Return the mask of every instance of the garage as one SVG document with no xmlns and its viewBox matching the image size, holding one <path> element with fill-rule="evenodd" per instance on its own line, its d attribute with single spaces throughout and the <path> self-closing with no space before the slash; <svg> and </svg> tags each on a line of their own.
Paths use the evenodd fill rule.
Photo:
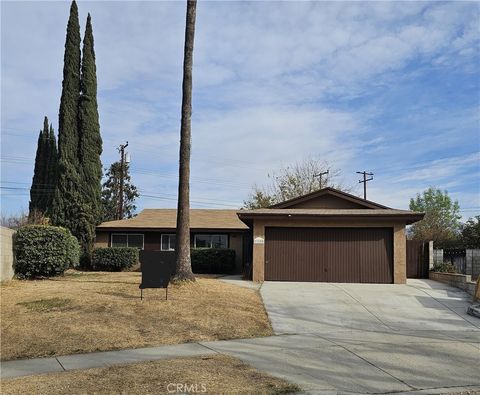
<svg viewBox="0 0 480 395">
<path fill-rule="evenodd" d="M 268 207 L 240 211 L 236 214 L 252 231 L 252 262 L 251 277 L 255 282 L 272 281 L 360 283 L 406 284 L 406 226 L 423 219 L 424 213 L 392 208 L 333 188 L 324 188 Z"/>
<path fill-rule="evenodd" d="M 293 281 L 363 283 L 393 283 L 393 233 L 392 228 L 309 228 L 265 227 L 265 281 Z"/>
</svg>

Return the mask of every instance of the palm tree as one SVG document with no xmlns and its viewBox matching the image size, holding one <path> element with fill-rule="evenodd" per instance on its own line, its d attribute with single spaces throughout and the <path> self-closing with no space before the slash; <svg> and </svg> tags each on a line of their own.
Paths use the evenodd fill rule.
<svg viewBox="0 0 480 395">
<path fill-rule="evenodd" d="M 191 268 L 190 245 L 190 217 L 189 192 L 191 137 L 192 90 L 192 69 L 195 26 L 196 8 L 196 0 L 187 0 L 186 24 L 184 54 L 182 98 L 181 131 L 179 165 L 179 177 L 176 236 L 177 236 L 176 255 L 176 268 L 173 279 L 177 281 L 196 281 Z"/>
</svg>

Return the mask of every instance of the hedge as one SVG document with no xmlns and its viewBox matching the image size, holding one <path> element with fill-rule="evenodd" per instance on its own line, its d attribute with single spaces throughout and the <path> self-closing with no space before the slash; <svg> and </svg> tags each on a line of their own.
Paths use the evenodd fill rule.
<svg viewBox="0 0 480 395">
<path fill-rule="evenodd" d="M 102 271 L 120 271 L 130 268 L 139 262 L 139 252 L 138 248 L 132 247 L 107 247 L 103 248 L 97 248 L 93 250 L 91 265 L 93 270 Z"/>
<path fill-rule="evenodd" d="M 67 268 L 76 267 L 79 265 L 80 250 L 78 241 L 67 229 L 59 227 L 44 225 L 27 225 L 19 229 L 16 234 L 14 243 L 15 247 L 15 257 L 14 270 L 17 277 L 22 278 L 48 277 L 62 274 Z"/>
<path fill-rule="evenodd" d="M 201 273 L 224 274 L 233 273 L 235 270 L 235 251 L 231 249 L 209 249 L 206 248 L 202 249 L 191 249 L 191 257 L 192 271 L 195 273 Z"/>
</svg>

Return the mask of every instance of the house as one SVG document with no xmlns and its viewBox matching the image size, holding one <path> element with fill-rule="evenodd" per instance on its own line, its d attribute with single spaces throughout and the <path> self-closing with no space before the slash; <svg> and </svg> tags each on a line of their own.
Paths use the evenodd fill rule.
<svg viewBox="0 0 480 395">
<path fill-rule="evenodd" d="M 406 244 L 405 227 L 423 218 L 424 214 L 410 211 L 393 209 L 332 188 L 325 188 L 309 194 L 263 209 L 240 211 L 238 215 L 253 231 L 253 280 L 302 281 L 375 283 L 406 283 Z"/>
<path fill-rule="evenodd" d="M 95 247 L 137 247 L 142 250 L 151 251 L 159 251 L 160 256 L 169 262 L 173 256 L 176 239 L 175 235 L 176 227 L 176 209 L 145 209 L 135 217 L 128 219 L 104 222 L 96 227 Z M 245 261 L 249 259 L 245 256 L 247 252 L 244 246 L 248 244 L 249 227 L 237 217 L 238 210 L 190 209 L 191 248 L 229 248 L 235 251 L 237 272 L 242 272 Z"/>
<path fill-rule="evenodd" d="M 198 248 L 231 248 L 236 251 L 238 271 L 251 260 L 253 265 L 253 280 L 258 282 L 269 281 L 304 281 L 378 283 L 406 283 L 406 245 L 405 226 L 423 219 L 424 213 L 393 209 L 332 188 L 325 188 L 264 209 L 248 210 L 191 210 L 191 226 L 192 246 Z M 176 210 L 147 210 L 141 211 L 137 217 L 126 220 L 106 222 L 97 227 L 97 246 L 136 246 L 140 248 L 164 251 L 174 250 Z"/>
</svg>

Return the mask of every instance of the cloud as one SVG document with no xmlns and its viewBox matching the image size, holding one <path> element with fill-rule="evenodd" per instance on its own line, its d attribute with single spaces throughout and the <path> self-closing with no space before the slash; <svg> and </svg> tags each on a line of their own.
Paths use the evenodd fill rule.
<svg viewBox="0 0 480 395">
<path fill-rule="evenodd" d="M 347 184 L 358 186 L 355 170 L 374 169 L 377 177 L 371 186 L 372 197 L 404 207 L 411 193 L 417 192 L 430 182 L 447 184 L 456 176 L 464 183 L 456 186 L 460 199 L 468 200 L 472 190 L 471 182 L 463 177 L 464 166 L 471 166 L 473 174 L 479 174 L 473 163 L 434 162 L 439 157 L 460 156 L 478 146 L 478 62 L 480 53 L 478 27 L 480 5 L 476 3 L 407 2 L 200 2 L 198 6 L 194 58 L 192 178 L 192 201 L 241 203 L 254 183 L 262 184 L 271 170 L 308 156 L 330 160 L 335 167 L 343 168 Z M 104 145 L 103 163 L 107 165 L 118 158 L 116 146 L 128 139 L 134 178 L 141 190 L 166 197 L 143 199 L 140 206 L 174 206 L 178 155 L 185 8 L 182 2 L 94 2 L 80 1 L 79 5 L 82 33 L 87 11 L 92 13 L 97 61 L 100 121 Z M 2 153 L 25 158 L 25 165 L 2 161 L 2 180 L 30 183 L 36 136 L 46 113 L 56 127 L 62 75 L 64 38 L 69 6 L 68 2 L 2 2 Z M 407 169 L 422 161 L 426 168 Z M 15 211 L 15 202 L 9 201 L 6 206 Z M 389 182 L 393 174 L 399 182 Z"/>
<path fill-rule="evenodd" d="M 416 181 L 428 181 L 433 182 L 452 177 L 469 169 L 478 171 L 480 166 L 480 153 L 473 153 L 469 155 L 435 160 L 429 162 L 428 167 L 412 171 L 396 179 L 397 182 Z M 475 172 L 469 174 L 470 177 L 476 177 Z"/>
</svg>

